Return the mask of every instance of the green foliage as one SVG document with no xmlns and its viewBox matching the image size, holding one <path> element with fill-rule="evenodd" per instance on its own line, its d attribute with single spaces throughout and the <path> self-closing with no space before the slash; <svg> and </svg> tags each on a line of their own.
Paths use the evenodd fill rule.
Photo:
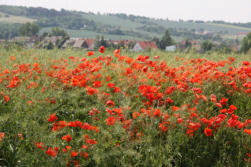
<svg viewBox="0 0 251 167">
<path fill-rule="evenodd" d="M 53 28 L 52 27 L 51 34 L 53 36 L 64 36 L 62 37 L 68 36 L 68 33 L 64 30 L 57 27 Z"/>
<path fill-rule="evenodd" d="M 0 23 L 0 39 L 10 39 L 16 36 L 18 36 L 18 33 L 19 27 L 22 25 L 18 24 L 2 23 Z"/>
<path fill-rule="evenodd" d="M 251 49 L 251 32 L 249 33 L 248 34 L 242 41 L 241 47 L 241 51 L 245 53 L 246 53 L 250 50 L 248 49 Z"/>
<path fill-rule="evenodd" d="M 203 52 L 207 52 L 213 49 L 214 45 L 211 41 L 207 40 L 205 41 L 203 41 L 201 45 L 201 48 Z"/>
<path fill-rule="evenodd" d="M 173 45 L 175 42 L 174 41 L 169 34 L 168 30 L 166 30 L 164 35 L 160 41 L 159 44 L 159 48 L 161 49 L 165 49 L 167 45 L 168 46 Z"/>
<path fill-rule="evenodd" d="M 108 47 L 108 43 L 107 42 L 102 35 L 101 37 L 97 36 L 95 42 L 94 47 L 95 49 L 99 49 L 100 46 Z"/>
<path fill-rule="evenodd" d="M 33 36 L 38 34 L 39 30 L 39 26 L 37 24 L 29 23 L 25 23 L 27 24 L 23 24 L 19 29 L 19 35 L 22 36 Z"/>
</svg>

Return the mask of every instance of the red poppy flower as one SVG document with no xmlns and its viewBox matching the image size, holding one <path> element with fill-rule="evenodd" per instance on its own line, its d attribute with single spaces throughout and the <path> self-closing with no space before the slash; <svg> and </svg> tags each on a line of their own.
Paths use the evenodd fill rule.
<svg viewBox="0 0 251 167">
<path fill-rule="evenodd" d="M 108 117 L 106 120 L 106 125 L 114 125 L 116 120 L 116 118 L 114 117 Z"/>
<path fill-rule="evenodd" d="M 73 151 L 72 150 L 71 155 L 72 158 L 77 156 L 79 154 L 75 151 Z"/>
<path fill-rule="evenodd" d="M 57 153 L 53 148 L 52 150 L 50 146 L 46 152 L 46 154 L 50 156 L 55 157 Z"/>
<path fill-rule="evenodd" d="M 55 113 L 51 115 L 50 116 L 48 120 L 48 122 L 53 122 L 57 120 L 58 119 Z"/>
<path fill-rule="evenodd" d="M 84 156 L 85 160 L 88 156 L 88 153 L 84 152 L 83 158 Z"/>
<path fill-rule="evenodd" d="M 40 149 L 43 150 L 44 148 L 44 144 L 41 142 L 37 143 L 36 142 L 36 146 Z"/>
<path fill-rule="evenodd" d="M 4 96 L 4 99 L 6 103 L 9 102 L 10 99 L 9 96 Z"/>
<path fill-rule="evenodd" d="M 1 141 L 5 136 L 5 133 L 1 132 L 0 135 L 0 143 Z"/>
<path fill-rule="evenodd" d="M 70 142 L 71 140 L 72 139 L 70 134 L 66 135 L 65 134 L 62 138 L 62 140 L 65 140 L 66 142 Z"/>
<path fill-rule="evenodd" d="M 106 107 L 107 106 L 113 107 L 114 106 L 114 102 L 112 100 L 108 100 L 106 103 Z"/>
<path fill-rule="evenodd" d="M 212 129 L 208 128 L 205 128 L 204 132 L 206 136 L 213 136 Z"/>
<path fill-rule="evenodd" d="M 102 45 L 99 49 L 100 54 L 101 53 L 104 53 L 105 51 L 105 47 L 103 46 Z"/>
<path fill-rule="evenodd" d="M 251 129 L 244 129 L 244 133 L 246 133 L 250 135 L 251 135 Z"/>
<path fill-rule="evenodd" d="M 119 54 L 120 53 L 120 49 L 116 49 L 115 51 L 114 49 L 114 54 Z"/>
<path fill-rule="evenodd" d="M 94 51 L 89 51 L 87 54 L 87 56 L 90 56 L 94 55 Z"/>
</svg>

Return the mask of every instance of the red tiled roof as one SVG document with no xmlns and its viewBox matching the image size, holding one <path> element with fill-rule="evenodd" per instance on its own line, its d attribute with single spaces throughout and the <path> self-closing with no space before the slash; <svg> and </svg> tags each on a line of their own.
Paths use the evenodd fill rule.
<svg viewBox="0 0 251 167">
<path fill-rule="evenodd" d="M 85 39 L 85 41 L 89 48 L 90 47 L 93 45 L 94 45 L 95 41 L 95 40 L 96 39 Z"/>
<path fill-rule="evenodd" d="M 153 48 L 157 49 L 157 46 L 155 42 L 153 41 L 140 41 L 138 42 L 142 49 L 145 50 L 143 49 Z"/>
</svg>

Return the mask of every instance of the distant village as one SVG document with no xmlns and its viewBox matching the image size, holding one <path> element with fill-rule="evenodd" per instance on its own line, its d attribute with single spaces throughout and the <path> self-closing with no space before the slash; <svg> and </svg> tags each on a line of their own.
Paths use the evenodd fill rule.
<svg viewBox="0 0 251 167">
<path fill-rule="evenodd" d="M 35 35 L 37 36 L 25 37 L 16 37 L 12 39 L 7 41 L 5 40 L 0 40 L 0 45 L 4 43 L 9 43 L 7 44 L 14 43 L 20 45 L 27 48 L 42 48 L 49 49 L 58 48 L 62 49 L 71 48 L 76 49 L 95 50 L 98 48 L 97 43 L 98 43 L 97 39 L 85 38 L 73 38 L 61 36 L 48 36 L 44 37 Z M 155 50 L 159 49 L 155 41 L 146 41 L 126 40 L 105 40 L 107 47 L 110 47 L 115 49 L 117 48 L 121 48 L 136 52 L 139 51 L 148 51 Z M 201 52 L 201 42 L 196 40 L 184 40 L 174 45 L 166 46 L 165 48 L 166 52 L 184 51 L 185 50 L 189 47 L 189 49 L 193 49 L 194 51 Z M 233 51 L 239 51 L 241 46 L 239 44 L 238 46 L 234 46 L 230 48 Z M 215 45 L 219 45 L 221 44 L 217 44 Z"/>
</svg>

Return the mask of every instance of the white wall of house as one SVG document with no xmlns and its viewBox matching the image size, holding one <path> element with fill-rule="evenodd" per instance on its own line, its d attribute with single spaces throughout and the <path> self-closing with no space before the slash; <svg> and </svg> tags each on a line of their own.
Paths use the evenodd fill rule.
<svg viewBox="0 0 251 167">
<path fill-rule="evenodd" d="M 167 46 L 165 50 L 167 51 L 165 52 L 172 52 L 176 51 L 176 46 L 174 45 L 170 45 L 172 46 Z"/>
</svg>

